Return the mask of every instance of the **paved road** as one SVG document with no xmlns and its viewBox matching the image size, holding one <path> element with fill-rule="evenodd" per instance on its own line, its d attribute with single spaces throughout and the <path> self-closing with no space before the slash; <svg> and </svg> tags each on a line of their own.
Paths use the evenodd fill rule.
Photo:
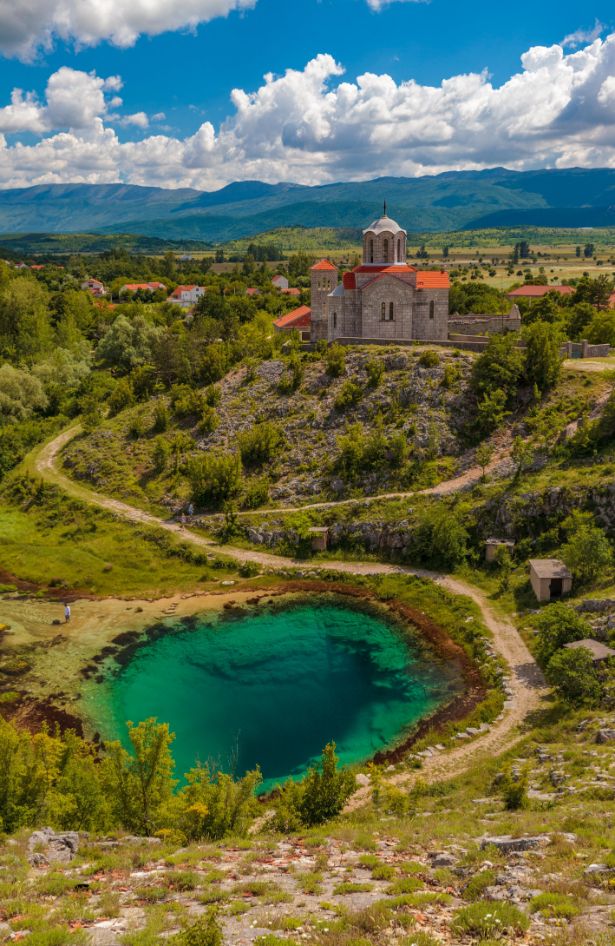
<svg viewBox="0 0 615 946">
<path fill-rule="evenodd" d="M 512 696 L 501 718 L 483 736 L 426 760 L 419 776 L 434 781 L 442 781 L 459 775 L 482 757 L 494 757 L 509 749 L 520 737 L 520 725 L 528 715 L 538 708 L 546 691 L 542 674 L 515 626 L 507 619 L 494 610 L 482 590 L 468 582 L 454 577 L 423 570 L 383 563 L 351 561 L 306 562 L 287 557 L 220 544 L 211 539 L 191 531 L 175 521 L 164 520 L 128 504 L 96 492 L 72 480 L 58 468 L 57 459 L 62 450 L 81 429 L 75 426 L 64 431 L 33 454 L 35 469 L 42 478 L 59 486 L 71 495 L 109 511 L 131 522 L 161 528 L 175 535 L 182 541 L 204 549 L 209 552 L 242 563 L 252 562 L 267 568 L 298 568 L 315 576 L 324 570 L 349 575 L 408 574 L 431 579 L 449 592 L 471 598 L 480 609 L 484 622 L 493 635 L 494 648 L 509 668 Z M 352 798 L 350 807 L 354 808 L 368 800 L 369 789 L 362 789 Z M 403 773 L 390 780 L 396 784 L 406 783 L 417 775 Z"/>
</svg>

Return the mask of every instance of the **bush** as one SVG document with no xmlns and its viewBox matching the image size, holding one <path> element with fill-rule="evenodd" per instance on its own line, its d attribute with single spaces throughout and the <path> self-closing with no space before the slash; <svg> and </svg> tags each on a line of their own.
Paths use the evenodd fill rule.
<svg viewBox="0 0 615 946">
<path fill-rule="evenodd" d="M 355 778 L 349 770 L 338 770 L 338 758 L 335 753 L 335 743 L 330 743 L 323 749 L 320 766 L 311 768 L 305 778 L 299 783 L 288 781 L 283 787 L 280 793 L 276 821 L 278 828 L 288 831 L 294 831 L 302 825 L 310 827 L 321 824 L 338 815 L 355 788 Z"/>
<path fill-rule="evenodd" d="M 530 903 L 530 908 L 533 913 L 539 913 L 546 918 L 558 918 L 571 919 L 579 914 L 580 910 L 571 897 L 560 893 L 552 893 L 546 892 L 533 897 Z"/>
<path fill-rule="evenodd" d="M 423 367 L 431 368 L 439 366 L 440 362 L 440 355 L 435 351 L 429 350 L 421 353 L 418 360 L 418 364 Z"/>
<path fill-rule="evenodd" d="M 216 410 L 207 404 L 203 406 L 200 418 L 197 427 L 199 432 L 204 435 L 208 435 L 214 432 L 217 428 L 219 424 L 219 418 Z"/>
<path fill-rule="evenodd" d="M 384 373 L 385 369 L 383 361 L 377 358 L 369 358 L 365 365 L 367 377 L 368 387 L 375 388 L 379 385 Z"/>
<path fill-rule="evenodd" d="M 223 946 L 223 938 L 222 931 L 217 921 L 214 913 L 210 912 L 208 915 L 199 917 L 195 922 L 171 939 L 178 946 Z"/>
<path fill-rule="evenodd" d="M 360 401 L 363 394 L 363 390 L 359 384 L 351 380 L 346 380 L 342 386 L 335 399 L 334 404 L 335 408 L 342 411 L 354 406 Z"/>
<path fill-rule="evenodd" d="M 585 585 L 589 585 L 609 575 L 613 565 L 613 552 L 612 547 L 604 531 L 595 524 L 594 518 L 591 514 L 575 511 L 561 526 L 567 531 L 568 539 L 561 551 L 562 558 L 569 567 L 578 583 Z"/>
<path fill-rule="evenodd" d="M 279 393 L 285 395 L 291 394 L 298 390 L 303 380 L 304 374 L 304 366 L 299 356 L 295 352 L 288 360 L 285 372 L 280 379 L 278 386 Z"/>
<path fill-rule="evenodd" d="M 523 912 L 512 904 L 500 902 L 486 902 L 482 901 L 470 905 L 458 911 L 453 921 L 453 930 L 458 933 L 485 937 L 510 933 L 522 934 L 529 928 L 529 919 Z"/>
<path fill-rule="evenodd" d="M 469 534 L 462 520 L 455 510 L 441 503 L 437 503 L 420 511 L 417 518 L 417 527 L 413 536 L 412 550 L 413 556 L 419 562 L 438 568 L 450 569 L 464 561 L 468 552 Z"/>
<path fill-rule="evenodd" d="M 492 886 L 496 883 L 497 875 L 495 870 L 491 869 L 487 869 L 481 871 L 473 876 L 463 889 L 462 895 L 465 900 L 472 901 L 476 901 L 480 900 L 484 892 L 487 888 Z"/>
<path fill-rule="evenodd" d="M 197 506 L 213 506 L 218 508 L 225 502 L 238 496 L 241 488 L 242 478 L 241 460 L 237 454 L 216 453 L 212 452 L 192 458 L 187 465 L 187 473 L 191 487 L 193 500 Z"/>
<path fill-rule="evenodd" d="M 336 343 L 327 348 L 324 358 L 326 372 L 330 377 L 335 378 L 339 377 L 345 372 L 346 364 L 346 357 L 343 347 Z"/>
<path fill-rule="evenodd" d="M 248 482 L 241 498 L 241 508 L 245 510 L 258 508 L 266 504 L 269 499 L 269 485 L 268 480 L 264 477 L 253 479 Z"/>
<path fill-rule="evenodd" d="M 169 428 L 171 420 L 170 413 L 166 404 L 162 401 L 157 401 L 154 411 L 153 428 L 154 432 L 159 433 L 165 432 Z"/>
<path fill-rule="evenodd" d="M 242 462 L 247 467 L 261 466 L 273 459 L 284 438 L 282 432 L 278 426 L 269 422 L 263 422 L 255 425 L 250 429 L 239 434 L 237 439 Z"/>
<path fill-rule="evenodd" d="M 546 606 L 533 620 L 533 625 L 537 633 L 535 647 L 536 657 L 543 667 L 546 667 L 554 653 L 568 643 L 591 637 L 591 627 L 576 611 L 563 603 L 559 602 Z"/>
<path fill-rule="evenodd" d="M 547 667 L 546 672 L 547 679 L 557 690 L 559 694 L 566 702 L 579 706 L 595 706 L 599 704 L 602 693 L 602 688 L 590 652 L 583 648 L 568 649 L 563 648 L 553 655 Z"/>
</svg>

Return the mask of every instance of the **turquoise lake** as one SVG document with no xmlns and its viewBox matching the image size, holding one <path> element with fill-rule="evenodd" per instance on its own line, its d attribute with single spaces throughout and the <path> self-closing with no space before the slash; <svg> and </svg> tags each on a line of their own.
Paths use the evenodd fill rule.
<svg viewBox="0 0 615 946">
<path fill-rule="evenodd" d="M 169 624 L 169 632 L 142 644 L 124 666 L 111 665 L 105 682 L 89 688 L 84 699 L 89 713 L 105 737 L 125 738 L 125 720 L 139 721 L 152 716 L 169 723 L 176 736 L 173 749 L 179 775 L 187 771 L 196 760 L 213 762 L 238 776 L 260 764 L 266 790 L 288 777 L 301 777 L 328 741 L 335 740 L 342 764 L 364 761 L 400 740 L 419 720 L 450 700 L 461 689 L 457 669 L 448 667 L 382 616 L 349 606 L 323 601 L 245 612 L 240 616 L 202 614 L 192 627 Z"/>
</svg>

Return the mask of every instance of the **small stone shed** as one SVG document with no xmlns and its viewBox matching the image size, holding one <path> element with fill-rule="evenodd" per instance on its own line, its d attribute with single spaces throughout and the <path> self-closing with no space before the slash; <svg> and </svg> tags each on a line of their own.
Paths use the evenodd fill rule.
<svg viewBox="0 0 615 946">
<path fill-rule="evenodd" d="M 492 564 L 498 559 L 498 553 L 500 549 L 506 549 L 510 553 L 514 552 L 515 545 L 514 541 L 498 538 L 490 538 L 486 540 L 485 547 L 485 558 L 487 563 Z"/>
<path fill-rule="evenodd" d="M 556 559 L 537 559 L 529 561 L 530 571 L 530 579 L 533 590 L 539 602 L 548 602 L 559 599 L 568 594 L 572 589 L 572 575 L 564 563 Z"/>
<path fill-rule="evenodd" d="M 598 641 L 591 639 L 585 639 L 566 644 L 565 647 L 572 650 L 581 649 L 585 649 L 591 654 L 592 660 L 595 665 L 599 665 L 605 661 L 615 657 L 615 650 Z"/>
<path fill-rule="evenodd" d="M 328 527 L 310 527 L 308 532 L 311 542 L 312 551 L 326 551 L 329 544 L 329 531 Z"/>
</svg>

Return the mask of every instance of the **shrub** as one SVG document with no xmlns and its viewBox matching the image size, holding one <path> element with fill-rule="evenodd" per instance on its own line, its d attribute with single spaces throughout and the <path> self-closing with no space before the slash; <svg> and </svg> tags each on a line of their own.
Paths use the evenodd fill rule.
<svg viewBox="0 0 615 946">
<path fill-rule="evenodd" d="M 418 364 L 423 367 L 430 368 L 439 366 L 440 362 L 440 355 L 436 351 L 428 350 L 421 353 L 418 360 Z"/>
<path fill-rule="evenodd" d="M 543 667 L 546 667 L 554 653 L 568 643 L 591 637 L 591 627 L 576 611 L 560 602 L 546 606 L 533 620 L 533 625 L 537 633 L 535 651 L 537 658 Z"/>
<path fill-rule="evenodd" d="M 522 911 L 513 905 L 508 903 L 480 901 L 459 910 L 455 916 L 453 924 L 453 930 L 458 933 L 475 935 L 485 937 L 494 935 L 499 936 L 504 933 L 512 933 L 521 934 L 529 928 L 529 919 Z"/>
<path fill-rule="evenodd" d="M 413 537 L 412 552 L 414 558 L 421 562 L 435 567 L 452 568 L 462 562 L 467 556 L 469 537 L 468 532 L 462 520 L 455 510 L 442 504 L 437 503 L 420 511 L 417 518 L 417 527 Z"/>
<path fill-rule="evenodd" d="M 199 917 L 194 923 L 187 927 L 181 932 L 172 938 L 179 946 L 223 946 L 223 935 L 214 913 L 211 912 L 205 916 Z"/>
<path fill-rule="evenodd" d="M 298 390 L 303 380 L 304 374 L 304 366 L 298 354 L 294 353 L 288 360 L 286 369 L 279 382 L 278 386 L 278 390 L 280 394 L 288 395 Z"/>
<path fill-rule="evenodd" d="M 202 434 L 207 435 L 213 433 L 217 428 L 219 424 L 219 418 L 215 409 L 206 404 L 202 408 L 201 415 L 197 427 L 198 431 Z"/>
<path fill-rule="evenodd" d="M 343 347 L 336 343 L 327 348 L 324 358 L 326 372 L 330 377 L 335 378 L 339 377 L 345 372 L 346 364 L 346 357 Z"/>
<path fill-rule="evenodd" d="M 171 452 L 171 448 L 169 443 L 164 437 L 160 436 L 155 439 L 152 457 L 155 469 L 160 472 L 164 472 L 168 464 Z"/>
<path fill-rule="evenodd" d="M 344 769 L 338 770 L 338 758 L 335 753 L 335 743 L 330 743 L 323 749 L 320 766 L 311 768 L 305 778 L 299 783 L 289 781 L 284 785 L 280 794 L 276 819 L 277 826 L 283 830 L 296 830 L 300 825 L 311 826 L 319 825 L 338 815 L 355 787 L 355 779 L 351 772 Z"/>
<path fill-rule="evenodd" d="M 539 912 L 544 918 L 558 918 L 571 919 L 579 914 L 580 910 L 571 897 L 560 893 L 553 893 L 545 892 L 532 898 L 530 904 L 530 908 L 533 913 Z"/>
<path fill-rule="evenodd" d="M 193 501 L 199 506 L 206 506 L 211 505 L 218 508 L 226 501 L 236 498 L 240 493 L 242 478 L 241 461 L 237 454 L 216 453 L 212 452 L 194 457 L 188 462 L 186 470 L 191 487 Z"/>
<path fill-rule="evenodd" d="M 491 869 L 486 869 L 474 875 L 466 885 L 463 890 L 462 895 L 465 900 L 474 901 L 480 900 L 485 890 L 489 887 L 495 884 L 497 877 L 495 870 Z"/>
<path fill-rule="evenodd" d="M 153 429 L 156 433 L 161 433 L 169 429 L 171 419 L 168 408 L 164 401 L 157 401 L 154 412 Z"/>
<path fill-rule="evenodd" d="M 365 365 L 366 374 L 369 387 L 375 388 L 379 385 L 384 373 L 385 369 L 383 361 L 377 358 L 369 358 Z"/>
<path fill-rule="evenodd" d="M 590 584 L 607 575 L 612 568 L 613 562 L 613 550 L 604 530 L 595 525 L 593 515 L 576 511 L 561 525 L 567 531 L 568 539 L 561 551 L 562 558 L 568 566 L 579 583 L 584 584 Z"/>
<path fill-rule="evenodd" d="M 246 467 L 255 466 L 261 466 L 272 459 L 283 440 L 283 434 L 279 427 L 269 422 L 263 422 L 255 425 L 250 430 L 240 433 L 237 438 L 242 462 Z"/>
<path fill-rule="evenodd" d="M 573 649 L 563 648 L 554 654 L 550 660 L 546 669 L 546 675 L 548 680 L 557 690 L 559 694 L 565 701 L 575 705 L 581 705 L 594 706 L 600 703 L 602 689 L 590 652 L 583 648 Z"/>
<path fill-rule="evenodd" d="M 135 403 L 135 397 L 130 383 L 125 379 L 120 379 L 114 388 L 108 400 L 109 411 L 112 416 L 116 415 L 128 407 Z"/>
<path fill-rule="evenodd" d="M 264 477 L 249 480 L 243 493 L 240 504 L 242 509 L 256 509 L 266 504 L 269 499 L 269 485 L 268 480 Z"/>
<path fill-rule="evenodd" d="M 351 380 L 346 380 L 342 386 L 335 399 L 334 404 L 335 408 L 342 411 L 356 405 L 360 400 L 363 394 L 363 390 L 359 384 Z"/>
</svg>

